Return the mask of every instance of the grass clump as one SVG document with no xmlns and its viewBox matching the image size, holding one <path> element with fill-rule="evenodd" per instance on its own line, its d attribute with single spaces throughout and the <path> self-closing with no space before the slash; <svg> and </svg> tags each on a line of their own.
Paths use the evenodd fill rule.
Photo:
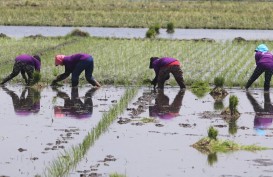
<svg viewBox="0 0 273 177">
<path fill-rule="evenodd" d="M 157 34 L 157 33 L 154 27 L 150 27 L 146 33 L 146 38 L 155 38 Z"/>
<path fill-rule="evenodd" d="M 210 89 L 209 83 L 204 81 L 198 81 L 194 82 L 191 86 L 191 89 L 194 94 L 199 98 L 201 98 L 205 96 L 206 94 Z"/>
<path fill-rule="evenodd" d="M 203 138 L 191 146 L 197 149 L 199 151 L 206 154 L 210 154 L 218 152 L 222 152 L 224 153 L 232 151 L 240 150 L 253 151 L 264 150 L 271 149 L 267 147 L 263 147 L 255 145 L 240 145 L 232 141 L 228 140 L 218 140 L 217 137 L 218 131 L 216 130 L 212 127 L 210 127 L 208 131 L 208 137 Z"/>
<path fill-rule="evenodd" d="M 215 77 L 214 80 L 214 85 L 217 87 L 223 87 L 225 82 L 225 78 L 221 76 L 217 77 Z"/>
<path fill-rule="evenodd" d="M 169 22 L 167 25 L 167 28 L 166 32 L 169 33 L 174 33 L 175 29 L 174 31 L 174 23 L 173 22 Z"/>
<path fill-rule="evenodd" d="M 41 79 L 41 73 L 37 71 L 34 71 L 33 74 L 33 80 L 32 85 L 37 84 Z"/>
<path fill-rule="evenodd" d="M 217 140 L 218 132 L 219 131 L 212 126 L 211 125 L 208 131 L 208 137 L 211 139 Z"/>
<path fill-rule="evenodd" d="M 221 76 L 217 77 L 214 78 L 214 83 L 215 87 L 214 88 L 210 93 L 210 94 L 216 101 L 223 100 L 223 98 L 227 97 L 225 96 L 228 95 L 227 91 L 223 88 L 225 82 L 225 78 Z"/>
<path fill-rule="evenodd" d="M 75 29 L 65 37 L 70 37 L 74 36 L 79 37 L 89 37 L 90 35 L 88 32 L 82 31 L 79 29 Z"/>
</svg>

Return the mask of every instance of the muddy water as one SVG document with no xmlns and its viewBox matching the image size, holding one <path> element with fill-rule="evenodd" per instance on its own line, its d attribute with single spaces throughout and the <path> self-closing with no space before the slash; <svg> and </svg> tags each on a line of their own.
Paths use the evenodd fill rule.
<svg viewBox="0 0 273 177">
<path fill-rule="evenodd" d="M 113 124 L 110 126 L 109 131 L 102 135 L 75 170 L 70 173 L 70 176 L 89 175 L 100 176 L 105 177 L 112 173 L 116 172 L 131 177 L 137 177 L 154 176 L 158 177 L 175 176 L 204 176 L 208 177 L 229 176 L 273 176 L 273 155 L 272 150 L 259 151 L 255 152 L 241 151 L 237 151 L 230 153 L 218 153 L 205 155 L 190 146 L 206 135 L 210 125 L 214 126 L 219 132 L 218 138 L 232 140 L 240 144 L 247 145 L 255 144 L 260 146 L 273 147 L 272 139 L 273 133 L 273 128 L 272 121 L 273 117 L 272 110 L 272 103 L 273 93 L 268 94 L 264 94 L 263 90 L 250 90 L 249 93 L 239 89 L 227 89 L 229 94 L 223 99 L 221 103 L 216 103 L 212 96 L 208 94 L 200 98 L 193 94 L 190 90 L 186 90 L 184 94 L 177 89 L 173 88 L 169 88 L 165 89 L 164 94 L 151 95 L 151 90 L 144 88 L 139 91 L 138 95 L 128 107 L 127 111 Z M 228 106 L 228 100 L 230 95 L 236 95 L 239 99 L 239 103 L 238 110 L 241 114 L 239 119 L 235 122 L 229 123 L 220 116 L 221 110 Z M 149 117 L 153 117 L 154 121 L 147 123 L 140 120 Z"/>
<path fill-rule="evenodd" d="M 136 177 L 155 176 L 159 177 L 174 176 L 247 176 L 273 176 L 273 154 L 271 150 L 253 152 L 239 151 L 228 153 L 203 154 L 190 146 L 206 135 L 210 125 L 214 126 L 219 132 L 218 138 L 231 140 L 244 145 L 254 144 L 273 148 L 272 139 L 273 134 L 272 115 L 272 106 L 270 98 L 273 99 L 273 93 L 264 94 L 263 90 L 251 90 L 247 93 L 239 89 L 227 89 L 229 94 L 220 102 L 216 102 L 208 93 L 201 97 L 194 95 L 189 89 L 182 93 L 176 88 L 166 88 L 164 93 L 154 93 L 148 88 L 142 88 L 124 113 L 110 126 L 108 131 L 101 136 L 90 149 L 84 158 L 75 169 L 70 172 L 69 176 L 91 175 L 105 177 L 112 173 L 125 174 L 129 177 Z M 65 149 L 81 142 L 85 136 L 99 121 L 103 113 L 108 111 L 110 106 L 116 103 L 124 92 L 124 88 L 105 87 L 95 90 L 85 87 L 73 90 L 69 87 L 62 87 L 57 90 L 50 87 L 45 88 L 39 91 L 26 89 L 22 86 L 9 85 L 0 89 L 1 105 L 0 120 L 0 150 L 1 155 L 0 162 L 0 176 L 33 176 L 37 174 L 43 174 L 43 170 Z M 239 99 L 238 109 L 241 114 L 240 118 L 234 123 L 229 123 L 222 118 L 220 114 L 221 110 L 228 106 L 229 95 L 236 95 Z"/>
<path fill-rule="evenodd" d="M 49 162 L 56 158 L 65 148 L 69 148 L 73 145 L 80 143 L 87 134 L 99 121 L 103 113 L 108 111 L 110 107 L 118 101 L 123 94 L 124 88 L 106 87 L 95 90 L 85 87 L 73 90 L 69 87 L 62 87 L 58 89 L 53 89 L 49 87 L 39 90 L 26 88 L 20 85 L 14 86 L 10 84 L 5 87 L 0 87 L 0 105 L 1 109 L 0 114 L 0 176 L 33 176 L 37 174 L 42 174 L 46 166 L 49 166 Z"/>
<path fill-rule="evenodd" d="M 91 36 L 100 37 L 105 37 L 128 38 L 145 38 L 145 35 L 148 29 L 146 28 L 113 28 L 91 27 L 61 27 L 31 26 L 0 26 L 0 32 L 9 36 L 19 38 L 34 35 L 39 35 L 55 37 L 58 36 L 65 36 L 73 30 L 78 29 L 88 32 Z M 213 39 L 219 41 L 233 40 L 235 38 L 241 37 L 247 40 L 273 40 L 273 30 L 244 30 L 206 29 L 175 29 L 175 32 L 171 34 L 167 33 L 165 29 L 160 29 L 160 33 L 157 38 L 172 39 L 199 39 L 206 38 Z"/>
</svg>

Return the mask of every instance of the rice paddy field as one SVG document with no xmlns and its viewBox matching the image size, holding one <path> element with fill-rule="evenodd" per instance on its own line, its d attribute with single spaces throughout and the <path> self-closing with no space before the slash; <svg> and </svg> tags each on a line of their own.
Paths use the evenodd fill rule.
<svg viewBox="0 0 273 177">
<path fill-rule="evenodd" d="M 229 87 L 241 87 L 245 84 L 255 68 L 254 51 L 255 47 L 263 41 L 245 41 L 235 42 L 237 41 L 218 42 L 199 40 L 188 41 L 184 40 L 136 39 L 132 39 L 94 38 L 95 37 L 79 38 L 72 37 L 68 38 L 37 38 L 33 39 L 25 38 L 19 40 L 0 38 L 1 56 L 2 63 L 8 62 L 5 64 L 1 64 L 0 79 L 9 73 L 13 65 L 12 59 L 17 55 L 22 53 L 35 54 L 40 54 L 42 59 L 42 80 L 45 84 L 51 82 L 58 74 L 62 73 L 64 68 L 54 66 L 54 56 L 57 54 L 63 54 L 68 55 L 79 52 L 88 53 L 94 57 L 95 63 L 94 75 L 96 79 L 105 84 L 113 84 L 120 85 L 131 84 L 129 85 L 147 84 L 147 79 L 153 79 L 155 71 L 148 69 L 150 57 L 156 56 L 160 57 L 169 56 L 176 58 L 181 62 L 185 80 L 188 86 L 193 82 L 200 80 L 208 82 L 212 84 L 215 77 L 220 76 L 224 76 L 226 80 L 225 84 Z M 253 85 L 258 87 L 263 86 L 263 77 L 260 77 Z M 172 78 L 168 84 L 175 85 L 175 82 Z M 266 44 L 272 47 L 272 42 L 267 40 Z M 84 78 L 81 83 L 85 83 Z M 14 80 L 18 81 L 20 77 Z M 71 82 L 68 78 L 67 82 Z"/>
<path fill-rule="evenodd" d="M 235 41 L 217 42 L 210 40 L 176 40 L 154 39 L 125 39 L 64 36 L 66 37 L 27 37 L 19 39 L 7 38 L 0 38 L 1 58 L 0 78 L 3 79 L 12 69 L 14 57 L 22 53 L 39 54 L 42 60 L 41 81 L 33 87 L 25 87 L 20 75 L 0 89 L 2 110 L 0 114 L 1 128 L 0 134 L 1 144 L 0 176 L 72 176 L 99 176 L 103 177 L 118 176 L 134 177 L 139 176 L 216 176 L 231 175 L 248 176 L 254 174 L 262 174 L 271 175 L 272 157 L 271 153 L 272 121 L 271 113 L 265 105 L 271 105 L 270 94 L 263 93 L 263 75 L 254 83 L 251 92 L 245 92 L 243 87 L 255 67 L 254 56 L 254 48 L 262 42 L 272 47 L 272 41 Z M 94 57 L 95 66 L 93 75 L 103 86 L 98 89 L 92 88 L 81 76 L 80 85 L 77 89 L 71 88 L 70 77 L 63 81 L 61 86 L 56 88 L 49 86 L 52 80 L 64 71 L 64 67 L 54 67 L 54 55 L 59 54 L 71 55 L 78 52 L 89 53 Z M 181 62 L 185 81 L 187 86 L 186 92 L 179 90 L 173 77 L 167 82 L 164 93 L 154 92 L 148 81 L 154 77 L 154 71 L 148 68 L 151 56 L 169 56 L 177 58 Z M 207 137 L 207 130 L 211 125 L 219 131 L 219 138 L 233 141 L 243 145 L 256 145 L 268 148 L 268 150 L 260 151 L 213 152 L 209 153 L 200 152 L 191 146 L 203 137 Z M 233 121 L 228 120 L 221 116 L 221 111 L 228 107 L 228 98 L 233 95 L 238 96 L 240 117 Z M 214 87 L 214 79 L 218 76 L 225 77 L 224 87 L 228 90 L 228 96 L 216 101 L 208 92 Z M 191 88 L 192 84 L 199 81 L 209 83 L 210 89 L 205 90 L 202 94 L 195 93 Z M 267 114 L 266 122 L 257 123 L 261 110 Z M 242 168 L 232 169 L 238 162 Z"/>
<path fill-rule="evenodd" d="M 205 0 L 194 1 L 174 0 L 170 1 L 166 0 L 61 0 L 57 1 L 51 0 L 46 1 L 40 0 L 14 0 L 10 1 L 0 1 L 0 8 L 1 14 L 0 19 L 0 25 L 18 25 L 41 26 L 80 26 L 123 27 L 147 27 L 158 24 L 165 28 L 170 21 L 178 28 L 198 28 L 221 29 L 273 29 L 273 25 L 269 22 L 273 17 L 271 11 L 273 4 L 270 0 L 266 1 L 248 0 L 239 1 Z"/>
<path fill-rule="evenodd" d="M 42 56 L 41 79 L 39 83 L 31 87 L 24 86 L 23 78 L 19 75 L 8 83 L 0 87 L 0 177 L 148 177 L 202 176 L 207 177 L 232 176 L 248 177 L 265 176 L 273 176 L 272 145 L 273 130 L 272 93 L 263 91 L 264 75 L 257 79 L 248 92 L 243 88 L 255 68 L 254 51 L 258 44 L 265 43 L 272 52 L 273 41 L 249 41 L 238 38 L 232 41 L 216 41 L 207 39 L 185 40 L 174 40 L 154 38 L 132 39 L 94 37 L 90 36 L 84 37 L 69 35 L 61 37 L 30 36 L 18 39 L 6 37 L 1 33 L 0 42 L 0 81 L 12 71 L 15 56 L 23 53 Z M 178 28 L 237 29 L 273 29 L 271 10 L 273 6 L 271 1 L 213 1 L 111 0 L 15 0 L 0 2 L 0 25 L 53 26 L 135 27 L 146 28 L 155 25 L 165 28 L 170 21 Z M 88 53 L 94 57 L 94 78 L 102 84 L 101 88 L 96 88 L 87 83 L 82 73 L 78 88 L 71 88 L 70 76 L 57 87 L 49 86 L 55 77 L 64 72 L 64 67 L 55 67 L 53 58 L 58 54 L 70 55 L 77 53 Z M 149 68 L 149 59 L 154 56 L 161 57 L 167 56 L 177 58 L 181 63 L 187 90 L 180 90 L 172 76 L 166 83 L 164 91 L 155 91 L 150 84 L 150 80 L 154 78 L 154 71 Z M 214 139 L 225 144 L 229 151 L 221 148 L 195 149 L 194 144 L 204 137 L 211 138 L 208 129 L 215 128 Z M 228 93 L 220 99 L 213 96 L 210 91 L 215 87 L 215 77 L 225 78 L 223 87 Z M 193 87 L 197 82 L 209 84 L 200 94 Z M 234 105 L 238 117 L 229 117 L 223 114 L 230 108 Z"/>
</svg>

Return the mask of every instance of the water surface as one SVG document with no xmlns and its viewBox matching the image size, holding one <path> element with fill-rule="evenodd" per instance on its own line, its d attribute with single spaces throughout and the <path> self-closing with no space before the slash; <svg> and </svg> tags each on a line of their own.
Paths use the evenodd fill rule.
<svg viewBox="0 0 273 177">
<path fill-rule="evenodd" d="M 100 37 L 130 38 L 145 38 L 145 35 L 148 29 L 146 28 L 113 28 L 91 27 L 59 27 L 37 26 L 0 26 L 0 32 L 7 35 L 11 37 L 19 38 L 34 35 L 39 35 L 55 37 L 58 36 L 65 36 L 73 30 L 78 29 L 88 32 L 91 36 Z M 188 39 L 186 40 L 195 39 L 201 39 L 205 38 L 212 39 L 219 41 L 233 40 L 235 38 L 241 37 L 247 40 L 273 40 L 273 30 L 240 30 L 218 29 L 175 29 L 175 32 L 171 34 L 167 34 L 166 29 L 160 29 L 160 33 L 157 38 L 170 39 Z"/>
</svg>

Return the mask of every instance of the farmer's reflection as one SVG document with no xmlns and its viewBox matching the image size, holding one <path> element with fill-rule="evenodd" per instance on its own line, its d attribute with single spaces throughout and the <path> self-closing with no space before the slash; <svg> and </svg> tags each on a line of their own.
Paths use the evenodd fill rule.
<svg viewBox="0 0 273 177">
<path fill-rule="evenodd" d="M 20 96 L 20 97 L 13 91 L 5 87 L 2 87 L 5 92 L 9 95 L 11 96 L 14 108 L 15 113 L 18 115 L 22 116 L 26 116 L 34 113 L 34 114 L 39 112 L 40 110 L 40 100 L 41 96 L 40 95 L 40 91 L 36 89 L 29 87 L 25 87 L 22 92 Z"/>
<path fill-rule="evenodd" d="M 273 114 L 273 107 L 271 103 L 270 94 L 269 92 L 264 92 L 264 108 L 262 108 L 253 96 L 248 92 L 247 93 L 247 97 L 251 103 L 256 114 L 255 113 L 254 124 L 254 128 L 260 136 L 261 135 L 265 135 L 265 129 L 267 129 L 272 124 Z"/>
<path fill-rule="evenodd" d="M 92 96 L 97 89 L 95 88 L 93 88 L 87 91 L 84 98 L 84 101 L 81 100 L 78 93 L 78 87 L 72 87 L 71 92 L 71 99 L 65 92 L 59 91 L 59 90 L 55 88 L 54 90 L 57 91 L 57 97 L 62 98 L 64 101 L 64 105 L 62 106 L 54 106 L 54 111 L 55 117 L 60 118 L 66 116 L 72 117 L 80 119 L 84 118 L 88 118 L 92 116 L 93 111 L 93 107 Z"/>
<path fill-rule="evenodd" d="M 151 106 L 149 106 L 149 115 L 152 117 L 158 117 L 162 119 L 171 119 L 180 115 L 179 112 L 181 108 L 182 104 L 182 102 L 185 92 L 184 90 L 180 90 L 177 94 L 172 103 L 173 104 L 169 104 L 169 97 L 165 95 L 163 90 L 160 90 L 157 95 L 156 99 L 155 100 L 155 105 Z"/>
</svg>

